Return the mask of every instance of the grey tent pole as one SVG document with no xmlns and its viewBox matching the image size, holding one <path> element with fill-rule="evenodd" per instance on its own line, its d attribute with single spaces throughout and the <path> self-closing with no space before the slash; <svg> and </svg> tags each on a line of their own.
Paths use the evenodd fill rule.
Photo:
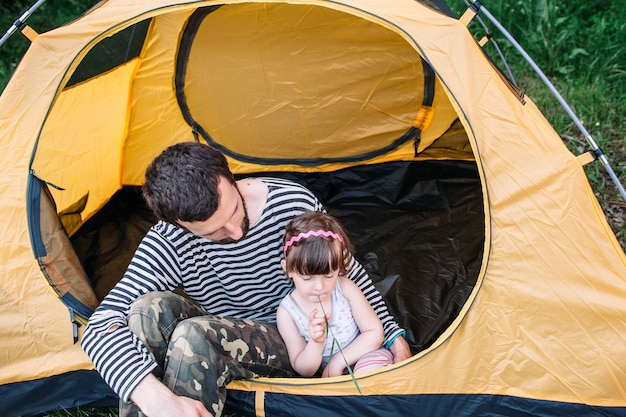
<svg viewBox="0 0 626 417">
<path fill-rule="evenodd" d="M 484 30 L 486 35 L 498 54 L 503 64 L 510 79 L 514 86 L 519 88 L 517 83 L 511 70 L 496 40 L 492 37 L 490 32 L 487 26 L 483 21 L 480 16 L 476 16 L 478 22 Z M 465 4 L 469 7 L 472 0 L 464 0 Z M 475 10 L 472 5 L 472 10 L 476 11 Z"/>
<path fill-rule="evenodd" d="M 26 20 L 31 16 L 33 12 L 43 4 L 47 0 L 39 0 L 18 18 L 0 39 L 0 46 L 2 46 L 6 41 L 16 30 L 21 29 L 24 25 Z"/>
<path fill-rule="evenodd" d="M 576 115 L 569 105 L 539 67 L 514 38 L 484 6 L 480 2 L 473 0 L 469 0 L 473 3 L 470 6 L 475 13 L 482 12 L 511 43 L 523 57 L 527 61 L 556 98 L 568 114 L 585 138 L 590 146 L 595 157 L 600 160 L 618 189 L 623 199 L 626 201 L 626 191 L 611 166 L 606 155 L 602 151 Z"/>
</svg>

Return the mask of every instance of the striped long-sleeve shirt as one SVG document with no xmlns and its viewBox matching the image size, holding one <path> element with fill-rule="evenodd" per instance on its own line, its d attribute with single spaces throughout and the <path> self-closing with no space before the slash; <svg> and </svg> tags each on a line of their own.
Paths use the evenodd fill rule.
<svg viewBox="0 0 626 417">
<path fill-rule="evenodd" d="M 235 243 L 225 244 L 205 239 L 161 220 L 150 229 L 138 247 L 124 276 L 105 298 L 91 317 L 82 339 L 82 345 L 103 378 L 125 402 L 137 384 L 156 367 L 147 350 L 127 326 L 127 317 L 130 306 L 137 297 L 155 291 L 173 291 L 178 285 L 210 314 L 274 322 L 279 302 L 291 291 L 291 285 L 286 278 L 279 261 L 282 255 L 282 238 L 286 224 L 294 217 L 306 211 L 323 211 L 322 205 L 309 190 L 291 181 L 271 178 L 258 178 L 268 186 L 267 202 L 260 219 L 252 226 L 244 239 Z M 402 330 L 389 314 L 381 296 L 360 264 L 354 260 L 349 276 L 361 289 L 383 323 L 387 341 L 399 334 Z"/>
</svg>

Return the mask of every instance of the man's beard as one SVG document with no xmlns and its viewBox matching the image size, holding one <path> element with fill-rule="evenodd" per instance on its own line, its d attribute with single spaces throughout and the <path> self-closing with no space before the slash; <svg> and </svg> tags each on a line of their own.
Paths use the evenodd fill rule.
<svg viewBox="0 0 626 417">
<path fill-rule="evenodd" d="M 218 241 L 221 243 L 226 244 L 235 243 L 245 238 L 249 231 L 250 225 L 249 216 L 248 216 L 246 203 L 237 186 L 236 187 L 238 193 L 239 193 L 243 207 L 244 215 L 240 226 L 242 230 L 242 237 L 236 240 L 231 238 L 226 238 Z"/>
</svg>

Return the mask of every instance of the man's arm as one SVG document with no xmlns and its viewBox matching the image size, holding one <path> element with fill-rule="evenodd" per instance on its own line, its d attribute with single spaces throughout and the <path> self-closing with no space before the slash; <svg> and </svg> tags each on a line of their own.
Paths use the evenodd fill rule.
<svg viewBox="0 0 626 417">
<path fill-rule="evenodd" d="M 404 337 L 405 332 L 388 312 L 387 307 L 382 296 L 375 287 L 369 276 L 361 264 L 353 257 L 350 270 L 348 277 L 359 287 L 378 316 L 383 325 L 385 333 L 385 346 L 390 349 L 394 356 L 394 363 L 402 361 L 412 356 L 409 346 Z"/>
<path fill-rule="evenodd" d="M 131 304 L 140 296 L 152 291 L 166 291 L 175 289 L 176 281 L 164 277 L 174 277 L 177 271 L 165 272 L 166 266 L 174 264 L 168 261 L 174 258 L 174 254 L 167 244 L 159 242 L 160 237 L 150 231 L 140 245 L 125 275 L 105 298 L 90 318 L 81 341 L 81 345 L 106 383 L 126 402 L 136 386 L 142 380 L 157 366 L 152 360 L 148 351 L 128 327 L 127 318 Z M 146 240 L 151 241 L 145 245 Z"/>
</svg>

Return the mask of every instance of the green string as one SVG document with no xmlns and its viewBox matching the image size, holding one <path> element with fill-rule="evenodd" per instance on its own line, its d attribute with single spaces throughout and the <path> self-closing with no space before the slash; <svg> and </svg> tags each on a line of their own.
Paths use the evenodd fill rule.
<svg viewBox="0 0 626 417">
<path fill-rule="evenodd" d="M 359 394 L 363 394 L 362 393 L 359 386 L 352 369 L 345 357 L 341 347 L 332 330 L 329 325 L 323 305 L 321 301 L 318 296 L 318 300 L 322 310 L 324 316 L 325 322 L 325 337 L 328 338 L 329 331 L 333 338 L 333 342 L 331 345 L 330 358 L 334 357 L 334 350 L 335 344 L 341 354 L 347 369 L 352 379 L 352 380 L 356 387 Z"/>
</svg>

